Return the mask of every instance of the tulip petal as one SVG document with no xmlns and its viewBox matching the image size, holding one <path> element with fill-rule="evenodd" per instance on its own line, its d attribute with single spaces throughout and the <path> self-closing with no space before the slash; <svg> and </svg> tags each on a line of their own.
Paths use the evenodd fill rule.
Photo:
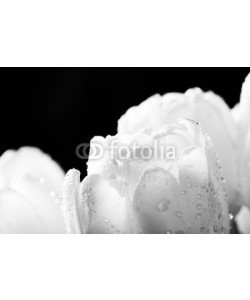
<svg viewBox="0 0 250 300">
<path fill-rule="evenodd" d="M 185 151 L 179 161 L 179 179 L 182 190 L 181 194 L 182 196 L 182 201 L 186 203 L 185 212 L 186 220 L 190 225 L 190 233 L 229 233 L 229 216 L 228 207 L 223 190 L 223 184 L 219 185 L 218 181 L 219 179 L 212 174 L 213 170 L 210 165 L 210 158 L 202 148 L 190 148 Z"/>
<path fill-rule="evenodd" d="M 0 192 L 0 233 L 40 233 L 42 228 L 44 232 L 47 232 L 47 227 L 46 223 L 42 217 L 37 213 L 35 208 L 20 194 L 10 189 L 7 189 Z"/>
<path fill-rule="evenodd" d="M 61 185 L 63 181 L 64 173 L 57 163 L 52 160 L 49 156 L 45 154 L 37 148 L 29 147 L 23 147 L 16 151 L 10 150 L 6 151 L 0 158 L 0 188 L 9 187 L 15 190 L 15 180 L 19 180 L 21 178 L 26 175 L 30 175 L 45 183 L 50 186 L 51 190 L 54 190 L 57 194 L 61 192 L 60 191 Z"/>
<path fill-rule="evenodd" d="M 62 214 L 65 222 L 66 230 L 69 233 L 85 233 L 89 222 L 88 217 L 89 212 L 88 208 L 86 204 L 83 200 L 83 196 L 80 189 L 80 172 L 74 169 L 70 169 L 67 173 L 64 180 L 62 188 L 62 192 L 60 202 Z"/>
<path fill-rule="evenodd" d="M 54 233 L 65 233 L 65 228 L 61 213 L 60 214 L 60 209 L 58 204 L 59 200 L 55 192 L 48 189 L 38 180 L 30 175 L 27 175 L 17 181 L 16 181 L 15 185 L 16 189 L 20 195 L 25 198 L 28 203 L 33 207 L 46 224 L 46 228 L 40 228 L 41 233 L 49 232 Z"/>
<path fill-rule="evenodd" d="M 182 220 L 182 216 L 177 214 L 180 212 L 180 196 L 178 184 L 174 176 L 170 173 L 160 168 L 156 168 L 145 172 L 136 190 L 134 196 L 133 207 L 139 223 L 142 233 L 172 233 L 185 232 L 185 225 Z"/>
<path fill-rule="evenodd" d="M 242 86 L 241 96 L 240 101 L 240 103 L 234 110 L 238 111 L 233 113 L 239 117 L 235 120 L 238 121 L 237 125 L 239 129 L 239 133 L 241 134 L 241 138 L 243 141 L 248 131 L 250 128 L 250 117 L 249 119 L 250 111 L 250 75 L 249 73 Z"/>
<path fill-rule="evenodd" d="M 86 177 L 82 183 L 82 194 L 89 208 L 89 225 L 86 233 L 128 233 L 128 219 L 126 203 L 126 199 L 120 196 L 120 195 L 114 188 L 110 186 L 108 182 L 100 177 L 100 175 L 92 175 Z"/>
<path fill-rule="evenodd" d="M 44 200 L 43 196 L 34 188 L 34 193 L 30 196 L 20 194 L 15 191 L 10 189 L 6 189 L 0 192 L 0 232 L 3 233 L 64 233 L 64 225 L 61 216 L 58 216 L 53 213 L 58 211 L 58 209 L 54 210 L 50 210 L 52 206 L 48 205 L 47 209 L 42 211 L 37 209 L 36 203 Z M 43 203 L 43 207 L 46 206 L 47 203 Z"/>
</svg>

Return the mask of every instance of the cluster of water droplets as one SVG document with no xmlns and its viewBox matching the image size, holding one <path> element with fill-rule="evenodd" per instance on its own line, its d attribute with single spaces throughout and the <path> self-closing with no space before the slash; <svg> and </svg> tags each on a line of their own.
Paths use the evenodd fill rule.
<svg viewBox="0 0 250 300">
<path fill-rule="evenodd" d="M 60 198 L 59 201 L 61 212 L 65 222 L 66 227 L 66 231 L 69 233 L 80 233 L 81 231 L 79 227 L 79 219 L 77 203 L 78 199 L 78 192 L 80 181 L 80 172 L 73 169 L 69 171 L 68 171 L 64 179 L 63 185 Z"/>
<path fill-rule="evenodd" d="M 214 164 L 210 161 L 208 168 L 208 177 L 196 181 L 194 174 L 190 173 L 188 168 L 192 169 L 192 164 L 186 168 L 184 173 L 182 172 L 178 188 L 178 195 L 168 195 L 171 180 L 164 183 L 163 180 L 157 182 L 155 192 L 152 196 L 156 198 L 153 204 L 148 196 L 152 191 L 149 187 L 154 187 L 154 182 L 158 176 L 153 176 L 157 169 L 149 170 L 143 176 L 141 182 L 136 191 L 135 209 L 141 221 L 141 226 L 145 228 L 147 222 L 146 218 L 150 217 L 150 210 L 152 210 L 150 224 L 157 223 L 157 219 L 162 219 L 165 223 L 165 227 L 160 225 L 152 232 L 165 233 L 228 233 L 229 229 L 228 223 L 229 217 L 227 206 L 227 196 L 225 186 L 225 180 L 222 174 L 222 169 L 217 155 L 214 151 L 212 156 L 216 157 Z M 208 148 L 211 152 L 211 145 L 206 144 L 204 148 Z M 161 189 L 161 195 L 157 195 L 157 189 Z M 165 222 L 162 216 L 165 216 L 165 220 L 169 219 L 171 222 Z M 157 211 L 158 215 L 153 212 L 153 208 Z M 206 160 L 212 160 L 207 155 Z M 158 171 L 162 172 L 159 167 Z M 205 139 L 208 137 L 205 134 Z"/>
</svg>

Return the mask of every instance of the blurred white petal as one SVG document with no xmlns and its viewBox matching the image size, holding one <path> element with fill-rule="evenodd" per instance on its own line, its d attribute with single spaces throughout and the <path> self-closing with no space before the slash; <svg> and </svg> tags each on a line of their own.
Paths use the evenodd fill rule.
<svg viewBox="0 0 250 300">
<path fill-rule="evenodd" d="M 25 147 L 16 151 L 10 150 L 6 151 L 0 158 L 0 183 L 1 205 L 4 212 L 0 228 L 0 232 L 21 233 L 61 233 L 65 232 L 65 227 L 58 204 L 58 200 L 64 176 L 64 172 L 50 157 L 38 149 L 30 147 Z"/>
</svg>

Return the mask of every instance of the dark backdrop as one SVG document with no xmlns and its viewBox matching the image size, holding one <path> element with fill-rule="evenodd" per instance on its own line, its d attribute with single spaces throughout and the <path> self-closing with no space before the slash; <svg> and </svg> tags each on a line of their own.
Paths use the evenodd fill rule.
<svg viewBox="0 0 250 300">
<path fill-rule="evenodd" d="M 242 83 L 250 69 L 234 68 L 75 68 L 0 68 L 1 78 L 0 86 L 1 102 L 1 113 L 0 122 L 1 134 L 0 153 L 10 148 L 18 148 L 23 145 L 37 146 L 57 160 L 65 170 L 74 167 L 80 169 L 85 176 L 85 162 L 76 157 L 75 148 L 79 143 L 88 142 L 95 135 L 115 134 L 118 119 L 129 107 L 137 104 L 156 93 L 162 94 L 173 91 L 182 92 L 189 88 L 197 86 L 205 90 L 212 90 L 222 96 L 231 107 L 238 102 Z"/>
</svg>

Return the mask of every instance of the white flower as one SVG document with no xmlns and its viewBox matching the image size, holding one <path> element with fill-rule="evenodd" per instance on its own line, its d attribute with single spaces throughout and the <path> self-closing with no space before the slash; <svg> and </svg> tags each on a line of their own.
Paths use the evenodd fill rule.
<svg viewBox="0 0 250 300">
<path fill-rule="evenodd" d="M 210 137 L 221 162 L 224 177 L 226 181 L 226 187 L 228 195 L 228 201 L 231 206 L 237 205 L 238 195 L 237 159 L 236 128 L 229 108 L 223 99 L 211 92 L 203 92 L 198 88 L 188 90 L 185 94 L 177 93 L 170 93 L 163 96 L 156 95 L 143 102 L 138 106 L 130 108 L 118 121 L 118 131 L 120 134 L 135 133 L 146 127 L 159 128 L 164 125 L 169 125 L 175 123 L 181 118 L 186 118 L 194 120 L 200 123 L 203 129 Z"/>
<path fill-rule="evenodd" d="M 244 202 L 246 206 L 250 207 L 250 73 L 243 84 L 242 89 L 240 103 L 236 105 L 232 112 L 237 128 L 237 142 L 239 150 L 238 153 L 238 160 L 239 168 L 238 172 L 240 180 L 240 192 L 243 197 Z"/>
<path fill-rule="evenodd" d="M 103 156 L 98 160 L 91 159 L 88 163 L 88 176 L 80 183 L 80 172 L 73 169 L 67 173 L 63 186 L 61 204 L 68 232 L 73 233 L 229 233 L 229 215 L 224 184 L 222 177 L 220 164 L 207 135 L 203 134 L 199 125 L 195 121 L 183 120 L 176 124 L 169 126 L 156 126 L 150 129 L 143 129 L 134 134 L 119 134 L 113 137 L 109 136 L 105 139 L 98 136 L 92 140 L 92 144 L 102 145 L 104 152 Z M 174 156 L 168 156 L 168 148 L 175 149 Z M 123 153 L 126 146 L 129 151 Z M 146 157 L 143 151 L 146 149 Z"/>
<path fill-rule="evenodd" d="M 9 150 L 4 153 L 0 158 L 0 233 L 61 233 L 65 232 L 64 223 L 56 200 L 60 192 L 64 176 L 64 172 L 61 169 L 50 157 L 43 153 L 39 149 L 28 147 L 23 147 L 17 151 Z"/>
</svg>

